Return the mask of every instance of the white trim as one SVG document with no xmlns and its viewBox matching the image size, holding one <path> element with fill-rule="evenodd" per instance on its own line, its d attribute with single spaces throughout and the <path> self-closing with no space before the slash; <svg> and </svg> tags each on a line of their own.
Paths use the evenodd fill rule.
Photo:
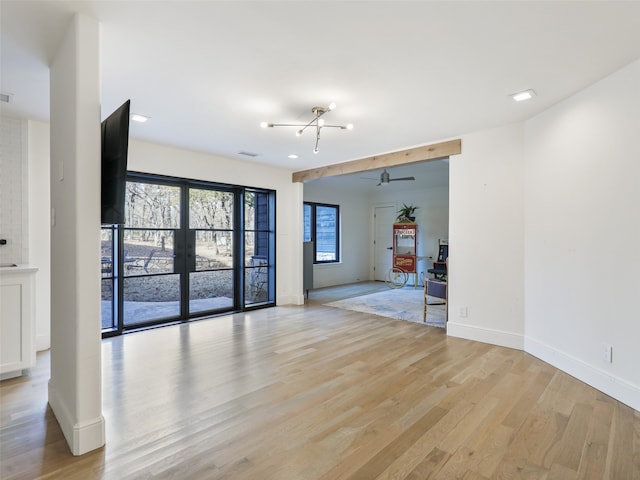
<svg viewBox="0 0 640 480">
<path fill-rule="evenodd" d="M 91 420 L 80 423 L 74 423 L 71 416 L 62 399 L 50 381 L 48 387 L 48 396 L 49 404 L 53 412 L 73 455 L 78 456 L 99 448 L 105 445 L 105 418 L 101 415 Z"/>
<path fill-rule="evenodd" d="M 520 350 L 524 350 L 524 339 L 523 335 L 510 332 L 464 324 L 449 321 L 447 324 L 447 335 L 496 345 Z"/>
<path fill-rule="evenodd" d="M 304 305 L 306 297 L 304 293 L 299 295 L 287 295 L 277 296 L 276 301 L 276 306 L 293 305 Z"/>
<path fill-rule="evenodd" d="M 583 382 L 631 407 L 636 411 L 640 411 L 640 387 L 581 360 L 540 341 L 527 336 L 525 340 L 525 351 L 563 371 Z"/>
</svg>

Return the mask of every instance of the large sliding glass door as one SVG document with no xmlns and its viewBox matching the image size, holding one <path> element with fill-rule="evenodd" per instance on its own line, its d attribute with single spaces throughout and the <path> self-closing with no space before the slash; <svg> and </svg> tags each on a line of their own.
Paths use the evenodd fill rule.
<svg viewBox="0 0 640 480">
<path fill-rule="evenodd" d="M 234 218 L 235 214 L 236 194 L 230 191 L 196 188 L 188 188 L 189 203 L 188 258 L 187 267 L 189 274 L 189 309 L 191 314 L 234 308 L 236 287 L 236 262 Z"/>
<path fill-rule="evenodd" d="M 230 186 L 139 174 L 130 174 L 126 190 L 126 224 L 122 226 L 104 226 L 102 236 L 102 323 L 105 334 L 117 334 L 126 330 L 191 319 L 208 315 L 273 305 L 275 300 L 275 195 L 273 191 Z"/>
</svg>

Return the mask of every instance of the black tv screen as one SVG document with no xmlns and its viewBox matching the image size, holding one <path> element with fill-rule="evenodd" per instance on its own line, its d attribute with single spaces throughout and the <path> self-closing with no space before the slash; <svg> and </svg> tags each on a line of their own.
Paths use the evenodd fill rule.
<svg viewBox="0 0 640 480">
<path fill-rule="evenodd" d="M 124 210 L 125 198 L 129 129 L 130 99 L 126 102 L 104 120 L 101 125 L 101 141 L 102 145 L 101 164 L 101 223 L 104 225 L 125 224 Z"/>
</svg>

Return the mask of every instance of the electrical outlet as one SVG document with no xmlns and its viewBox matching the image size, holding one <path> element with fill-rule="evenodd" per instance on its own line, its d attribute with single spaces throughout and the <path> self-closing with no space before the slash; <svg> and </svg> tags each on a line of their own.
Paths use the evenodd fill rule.
<svg viewBox="0 0 640 480">
<path fill-rule="evenodd" d="M 602 360 L 607 363 L 612 363 L 612 346 L 607 344 L 603 344 L 602 347 L 601 354 L 602 352 Z"/>
<path fill-rule="evenodd" d="M 458 316 L 462 318 L 466 318 L 468 315 L 468 308 L 465 306 L 461 306 L 463 307 L 459 307 Z"/>
</svg>

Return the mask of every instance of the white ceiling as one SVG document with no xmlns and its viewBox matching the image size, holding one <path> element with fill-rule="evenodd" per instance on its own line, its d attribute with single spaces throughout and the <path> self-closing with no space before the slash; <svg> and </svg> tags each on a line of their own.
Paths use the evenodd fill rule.
<svg viewBox="0 0 640 480">
<path fill-rule="evenodd" d="M 1 1 L 1 92 L 13 94 L 13 104 L 2 104 L 2 115 L 46 121 L 49 116 L 48 65 L 75 10 L 97 18 L 101 24 L 102 111 L 104 117 L 130 97 L 133 111 L 152 117 L 148 123 L 131 125 L 132 137 L 295 170 L 302 170 L 455 138 L 463 134 L 527 119 L 640 57 L 640 1 L 598 2 L 316 1 L 81 1 Z M 338 108 L 326 114 L 327 123 L 354 123 L 354 131 L 323 129 L 319 154 L 313 155 L 313 131 L 296 138 L 294 128 L 260 129 L 259 122 L 298 123 L 311 119 L 311 107 L 328 105 L 333 100 Z M 529 102 L 515 103 L 507 95 L 531 87 L 539 95 Z M 419 170 L 417 166 L 409 171 L 390 169 L 392 176 L 412 175 Z M 242 151 L 258 154 L 254 159 L 241 155 Z M 287 159 L 289 153 L 298 153 L 298 160 Z"/>
</svg>

